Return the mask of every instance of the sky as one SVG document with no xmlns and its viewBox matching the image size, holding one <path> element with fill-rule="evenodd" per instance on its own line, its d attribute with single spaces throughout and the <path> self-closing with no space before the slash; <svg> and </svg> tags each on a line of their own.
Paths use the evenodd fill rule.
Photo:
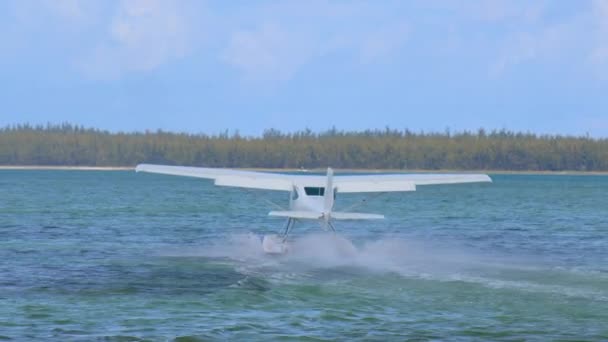
<svg viewBox="0 0 608 342">
<path fill-rule="evenodd" d="M 255 136 L 272 127 L 283 131 L 340 129 L 355 130 L 392 128 L 419 131 L 450 131 L 506 129 L 547 134 L 608 136 L 608 0 L 553 1 L 513 0 L 306 1 L 102 0 L 0 0 L 0 126 L 21 123 L 41 124 L 66 122 L 113 131 L 162 130 L 213 134 L 226 131 Z"/>
</svg>

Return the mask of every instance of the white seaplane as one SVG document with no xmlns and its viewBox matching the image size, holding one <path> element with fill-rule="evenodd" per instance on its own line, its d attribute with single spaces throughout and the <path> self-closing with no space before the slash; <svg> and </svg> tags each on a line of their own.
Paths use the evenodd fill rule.
<svg viewBox="0 0 608 342">
<path fill-rule="evenodd" d="M 265 252 L 271 254 L 281 254 L 288 251 L 289 245 L 286 240 L 289 233 L 297 220 L 317 220 L 325 230 L 335 230 L 332 220 L 364 220 L 383 219 L 384 215 L 364 213 L 332 211 L 338 193 L 377 193 L 415 191 L 417 185 L 449 184 L 485 182 L 492 182 L 491 178 L 484 174 L 394 174 L 360 175 L 334 175 L 333 170 L 329 167 L 325 176 L 319 175 L 286 174 L 215 168 L 189 167 L 146 164 L 139 164 L 136 168 L 136 172 L 146 172 L 171 175 L 196 177 L 214 180 L 214 185 L 256 189 L 285 191 L 290 193 L 289 202 L 289 210 L 270 211 L 268 215 L 275 217 L 282 217 L 287 219 L 282 234 L 265 235 L 262 244 Z"/>
</svg>

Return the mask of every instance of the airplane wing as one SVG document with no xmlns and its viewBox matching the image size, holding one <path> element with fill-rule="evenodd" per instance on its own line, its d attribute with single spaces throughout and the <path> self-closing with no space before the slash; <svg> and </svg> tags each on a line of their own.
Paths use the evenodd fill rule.
<svg viewBox="0 0 608 342">
<path fill-rule="evenodd" d="M 382 192 L 391 190 L 382 188 L 387 188 L 403 186 L 408 183 L 413 185 L 414 188 L 410 190 L 404 189 L 392 191 L 411 191 L 415 190 L 415 186 L 422 185 L 456 184 L 465 183 L 492 182 L 491 178 L 484 174 L 466 174 L 391 174 L 335 176 L 334 183 L 339 192 L 372 192 L 377 191 Z"/>
<path fill-rule="evenodd" d="M 300 176 L 263 172 L 248 171 L 218 168 L 187 167 L 147 164 L 140 164 L 135 168 L 136 172 L 144 172 L 201 178 L 214 180 L 214 185 L 261 189 L 288 191 L 292 191 L 294 186 L 294 177 L 305 177 L 310 179 L 301 179 L 314 186 L 323 186 L 315 184 L 322 184 L 324 177 L 320 176 Z"/>
<path fill-rule="evenodd" d="M 211 179 L 215 181 L 215 185 L 224 186 L 285 191 L 292 191 L 294 186 L 305 187 L 325 187 L 327 177 L 320 175 L 299 175 L 249 171 L 215 168 L 189 167 L 146 164 L 141 164 L 136 167 L 136 172 L 146 172 Z M 448 184 L 483 182 L 491 182 L 491 178 L 484 174 L 380 174 L 376 175 L 337 175 L 333 177 L 333 185 L 338 193 L 374 192 L 415 191 L 417 185 Z"/>
</svg>

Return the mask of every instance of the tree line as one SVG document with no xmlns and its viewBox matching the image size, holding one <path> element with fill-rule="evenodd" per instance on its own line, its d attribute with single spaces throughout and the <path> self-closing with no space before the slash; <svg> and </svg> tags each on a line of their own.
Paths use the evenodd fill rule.
<svg viewBox="0 0 608 342">
<path fill-rule="evenodd" d="M 418 132 L 390 129 L 352 132 L 333 129 L 316 133 L 309 130 L 287 133 L 272 129 L 267 130 L 260 136 L 242 136 L 237 132 L 211 135 L 166 132 L 162 130 L 130 133 L 105 131 L 65 123 L 57 125 L 12 125 L 0 129 L 0 165 L 125 166 L 133 166 L 139 163 L 152 163 L 217 167 L 274 168 L 314 168 L 331 166 L 338 168 L 434 170 L 445 169 L 459 170 L 608 171 L 608 139 L 597 139 L 585 136 L 540 135 L 506 130 L 446 132 Z"/>
</svg>

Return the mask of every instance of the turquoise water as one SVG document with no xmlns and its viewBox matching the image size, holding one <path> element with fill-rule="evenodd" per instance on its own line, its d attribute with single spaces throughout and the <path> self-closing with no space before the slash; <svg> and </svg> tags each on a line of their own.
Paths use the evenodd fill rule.
<svg viewBox="0 0 608 342">
<path fill-rule="evenodd" d="M 116 341 L 297 340 L 540 340 L 608 340 L 608 176 L 493 175 L 494 184 L 483 184 L 419 187 L 417 193 L 389 194 L 371 200 L 357 211 L 386 214 L 387 220 L 372 222 L 336 223 L 340 236 L 325 235 L 315 224 L 295 226 L 293 253 L 279 258 L 262 254 L 260 236 L 278 231 L 283 222 L 265 215 L 272 208 L 266 200 L 282 204 L 288 200 L 285 193 L 218 188 L 203 180 L 118 171 L 0 171 L 0 340 Z M 338 196 L 337 208 L 345 208 L 363 198 L 357 195 Z"/>
</svg>

